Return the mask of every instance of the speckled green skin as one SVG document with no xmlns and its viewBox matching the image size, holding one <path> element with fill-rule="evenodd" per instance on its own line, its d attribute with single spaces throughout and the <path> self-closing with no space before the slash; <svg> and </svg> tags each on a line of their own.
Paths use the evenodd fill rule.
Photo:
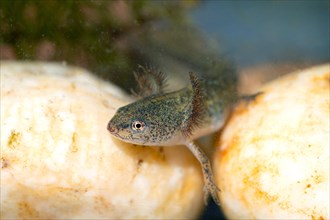
<svg viewBox="0 0 330 220">
<path fill-rule="evenodd" d="M 166 144 L 172 140 L 175 135 L 180 135 L 180 128 L 186 119 L 187 111 L 189 111 L 189 100 L 191 95 L 191 91 L 187 89 L 182 89 L 182 90 L 166 94 L 153 95 L 145 98 L 123 107 L 119 108 L 117 112 L 109 123 L 108 128 L 114 129 L 111 133 L 120 139 L 130 143 L 146 145 L 159 145 Z M 146 129 L 142 132 L 137 132 L 132 129 L 131 124 L 133 120 L 142 120 L 146 125 Z"/>
<path fill-rule="evenodd" d="M 191 85 L 178 91 L 169 93 L 152 95 L 125 106 L 118 109 L 115 115 L 110 121 L 108 125 L 108 129 L 113 135 L 126 142 L 145 145 L 164 145 L 162 146 L 183 144 L 187 141 L 185 136 L 181 131 L 189 119 L 193 107 L 191 102 L 193 93 Z M 215 80 L 202 81 L 204 108 L 204 112 L 200 118 L 200 122 L 194 130 L 193 133 L 189 139 L 195 139 L 213 132 L 221 127 L 223 123 L 223 117 L 224 109 L 235 100 L 234 96 L 224 89 L 222 84 Z M 141 120 L 146 124 L 146 128 L 143 132 L 133 131 L 131 124 L 135 120 Z"/>
</svg>

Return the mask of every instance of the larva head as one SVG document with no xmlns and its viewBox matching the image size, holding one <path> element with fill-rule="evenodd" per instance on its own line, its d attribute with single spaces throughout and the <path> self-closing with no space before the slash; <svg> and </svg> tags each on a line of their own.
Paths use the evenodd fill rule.
<svg viewBox="0 0 330 220">
<path fill-rule="evenodd" d="M 156 96 L 158 95 L 151 96 L 135 102 L 126 106 L 120 108 L 109 122 L 107 128 L 112 135 L 121 140 L 130 143 L 142 145 L 170 145 L 177 144 L 182 139 L 182 135 L 180 131 L 180 127 L 184 119 L 184 111 L 186 111 L 186 98 L 177 98 L 174 92 L 173 94 L 162 95 Z"/>
</svg>

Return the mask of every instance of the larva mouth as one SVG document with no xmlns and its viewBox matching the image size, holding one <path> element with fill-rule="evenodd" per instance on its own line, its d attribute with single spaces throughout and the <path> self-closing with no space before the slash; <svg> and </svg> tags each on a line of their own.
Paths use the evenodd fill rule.
<svg viewBox="0 0 330 220">
<path fill-rule="evenodd" d="M 107 129 L 110 133 L 114 135 L 118 134 L 118 128 L 114 125 L 113 124 L 110 120 L 107 126 Z"/>
</svg>

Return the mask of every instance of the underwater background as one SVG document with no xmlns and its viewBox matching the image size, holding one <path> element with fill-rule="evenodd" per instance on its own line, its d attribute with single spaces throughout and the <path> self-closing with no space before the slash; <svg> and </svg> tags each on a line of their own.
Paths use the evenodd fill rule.
<svg viewBox="0 0 330 220">
<path fill-rule="evenodd" d="M 2 0 L 0 4 L 0 60 L 37 60 L 62 62 L 87 68 L 99 76 L 115 83 L 128 92 L 135 87 L 133 73 L 139 64 L 147 64 L 152 65 L 167 73 L 171 90 L 182 87 L 189 71 L 206 72 L 217 62 L 225 62 L 237 69 L 239 81 L 239 90 L 243 93 L 249 93 L 263 83 L 291 71 L 316 64 L 329 62 L 330 54 L 330 35 L 329 31 L 330 13 L 330 2 L 326 0 L 322 1 L 220 1 L 200 1 L 196 0 L 184 1 L 75 1 L 30 0 L 21 1 Z M 217 206 L 211 200 L 200 219 L 226 219 Z"/>
</svg>

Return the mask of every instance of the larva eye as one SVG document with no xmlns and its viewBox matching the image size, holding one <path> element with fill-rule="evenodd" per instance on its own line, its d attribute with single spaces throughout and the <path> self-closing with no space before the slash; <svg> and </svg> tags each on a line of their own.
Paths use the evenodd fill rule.
<svg viewBox="0 0 330 220">
<path fill-rule="evenodd" d="M 139 120 L 136 120 L 132 122 L 132 126 L 131 124 L 133 130 L 136 131 L 143 131 L 145 128 L 145 124 L 144 122 Z"/>
</svg>

